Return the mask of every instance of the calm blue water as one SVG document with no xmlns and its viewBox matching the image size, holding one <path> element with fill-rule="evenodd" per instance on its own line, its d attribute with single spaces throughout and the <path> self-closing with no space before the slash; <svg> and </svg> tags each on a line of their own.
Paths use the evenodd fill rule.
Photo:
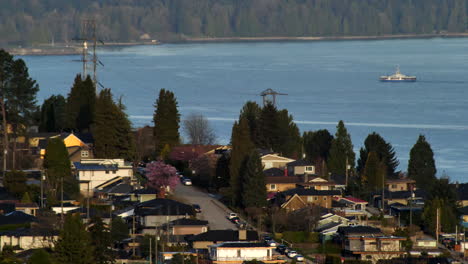
<svg viewBox="0 0 468 264">
<path fill-rule="evenodd" d="M 248 100 L 262 101 L 258 94 L 269 87 L 289 95 L 279 97 L 278 107 L 289 109 L 302 131 L 328 128 L 333 134 L 338 120 L 344 120 L 351 134 L 357 153 L 366 136 L 373 131 L 378 132 L 395 147 L 401 164 L 399 169 L 406 170 L 409 151 L 419 134 L 424 134 L 434 149 L 439 175 L 445 174 L 458 181 L 468 182 L 468 39 L 427 39 L 413 40 L 249 43 L 191 44 L 128 47 L 120 49 L 100 49 L 100 57 L 106 67 L 99 69 L 100 82 L 111 88 L 116 98 L 122 96 L 134 126 L 150 125 L 158 89 L 165 88 L 175 91 L 183 117 L 192 112 L 200 112 L 209 118 L 216 131 L 220 143 L 228 143 L 233 120 L 238 117 L 240 108 Z M 31 75 L 39 82 L 41 90 L 39 94 L 41 100 L 53 94 L 67 94 L 74 78 L 81 69 L 77 56 L 25 56 Z M 418 83 L 381 83 L 376 80 L 380 75 L 393 73 L 396 65 L 400 65 L 402 73 L 418 76 Z"/>
</svg>

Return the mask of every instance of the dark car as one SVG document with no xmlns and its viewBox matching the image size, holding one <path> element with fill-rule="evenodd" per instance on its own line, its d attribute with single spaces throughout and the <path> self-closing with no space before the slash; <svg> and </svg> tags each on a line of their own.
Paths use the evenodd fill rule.
<svg viewBox="0 0 468 264">
<path fill-rule="evenodd" d="M 240 223 L 240 218 L 238 217 L 234 217 L 230 219 L 229 219 L 232 223 L 237 224 L 239 221 Z"/>
<path fill-rule="evenodd" d="M 194 209 L 197 213 L 201 213 L 201 209 L 200 205 L 196 204 L 194 204 L 192 205 Z"/>
<path fill-rule="evenodd" d="M 282 244 L 280 244 L 276 249 L 280 254 L 284 254 L 284 252 L 287 247 L 286 245 Z"/>
</svg>

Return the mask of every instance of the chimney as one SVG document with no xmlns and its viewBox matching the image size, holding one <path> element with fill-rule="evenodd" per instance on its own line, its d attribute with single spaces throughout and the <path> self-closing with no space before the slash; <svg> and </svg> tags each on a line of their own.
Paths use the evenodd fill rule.
<svg viewBox="0 0 468 264">
<path fill-rule="evenodd" d="M 247 230 L 245 229 L 241 229 L 239 230 L 238 231 L 239 241 L 243 241 L 247 240 Z"/>
</svg>

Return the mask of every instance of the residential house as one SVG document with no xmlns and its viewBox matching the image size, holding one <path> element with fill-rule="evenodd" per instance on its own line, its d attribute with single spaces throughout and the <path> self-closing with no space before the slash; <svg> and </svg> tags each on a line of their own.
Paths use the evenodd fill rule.
<svg viewBox="0 0 468 264">
<path fill-rule="evenodd" d="M 131 164 L 126 162 L 122 159 L 82 159 L 81 162 L 73 162 L 73 169 L 80 186 L 80 192 L 85 196 L 93 196 L 95 189 L 99 190 L 108 186 L 120 180 L 124 179 L 133 180 L 133 168 Z"/>
<path fill-rule="evenodd" d="M 277 154 L 273 153 L 269 153 L 261 156 L 261 161 L 265 171 L 266 170 L 272 168 L 284 169 L 286 168 L 288 163 L 290 163 L 294 161 L 294 159 L 292 159 L 280 156 Z"/>
<path fill-rule="evenodd" d="M 130 200 L 133 201 L 137 201 L 140 203 L 142 203 L 151 200 L 156 199 L 158 194 L 157 190 L 156 190 L 152 188 L 145 188 L 143 189 L 138 189 L 131 192 L 130 196 Z"/>
<path fill-rule="evenodd" d="M 325 213 L 327 214 L 321 216 L 316 225 L 315 231 L 320 233 L 320 236 L 321 240 L 331 240 L 333 236 L 337 233 L 339 227 L 344 226 L 354 225 L 354 222 L 350 220 L 347 218 L 331 213 Z"/>
<path fill-rule="evenodd" d="M 402 191 L 408 191 L 415 190 L 415 187 L 416 181 L 412 179 L 405 178 L 402 178 L 398 179 L 387 179 L 385 182 L 385 188 L 391 192 Z"/>
<path fill-rule="evenodd" d="M 212 245 L 224 242 L 232 242 L 236 241 L 249 242 L 259 242 L 259 237 L 257 232 L 252 230 L 232 230 L 210 230 L 206 232 L 191 236 L 185 238 L 192 248 L 198 251 L 206 251 L 210 245 Z"/>
<path fill-rule="evenodd" d="M 279 194 L 277 201 L 281 203 L 281 207 L 287 210 L 293 211 L 307 206 L 312 205 L 320 206 L 326 208 L 331 208 L 333 198 L 341 196 L 341 191 L 337 190 L 317 190 L 313 188 L 303 187 L 297 187 L 297 188 L 285 191 Z"/>
<path fill-rule="evenodd" d="M 173 220 L 167 224 L 162 226 L 163 229 L 168 230 L 170 235 L 195 235 L 209 231 L 208 230 L 208 221 L 193 219 L 182 218 L 182 219 Z"/>
<path fill-rule="evenodd" d="M 345 190 L 347 186 L 347 177 L 346 175 L 336 174 L 330 174 L 329 177 L 329 181 L 334 182 L 335 184 L 335 189 Z"/>
<path fill-rule="evenodd" d="M 401 242 L 407 238 L 390 236 L 384 236 L 380 229 L 367 226 L 348 226 L 346 227 L 340 227 L 338 231 L 344 252 L 344 256 L 355 258 L 362 260 L 372 261 L 374 263 L 381 259 L 389 259 L 395 257 L 399 257 L 405 254 L 405 250 L 401 248 Z"/>
<path fill-rule="evenodd" d="M 384 193 L 385 205 L 389 206 L 395 203 L 399 203 L 404 205 L 408 205 L 410 200 L 412 204 L 423 205 L 424 201 L 427 197 L 427 192 L 421 189 L 418 189 L 414 191 L 399 191 L 391 192 L 385 189 Z M 382 192 L 378 192 L 373 195 L 373 203 L 374 207 L 382 208 L 381 199 L 382 201 Z"/>
<path fill-rule="evenodd" d="M 458 196 L 458 198 L 459 206 L 463 207 L 468 206 L 468 183 L 464 183 L 462 184 L 456 183 L 455 186 Z"/>
<path fill-rule="evenodd" d="M 466 228 L 468 228 L 468 206 L 464 206 L 466 207 L 459 208 L 460 216 L 461 220 L 461 224 Z"/>
<path fill-rule="evenodd" d="M 16 225 L 29 224 L 35 222 L 37 222 L 37 218 L 33 216 L 20 211 L 14 211 L 4 215 L 0 215 L 0 226 L 11 225 Z"/>
<path fill-rule="evenodd" d="M 98 198 L 104 200 L 111 199 L 114 197 L 126 197 L 130 195 L 130 194 L 134 189 L 134 187 L 124 178 L 120 178 L 120 179 L 104 187 L 95 188 L 95 193 L 97 193 Z"/>
<path fill-rule="evenodd" d="M 314 175 L 316 174 L 315 169 L 315 164 L 306 160 L 302 159 L 298 160 L 287 163 L 288 176 L 289 175 Z"/>
<path fill-rule="evenodd" d="M 311 187 L 317 190 L 331 190 L 338 189 L 335 182 L 324 179 L 316 176 L 305 174 L 301 177 L 303 177 L 303 182 L 299 184 L 298 185 L 306 187 Z"/>
<path fill-rule="evenodd" d="M 266 176 L 265 179 L 266 186 L 267 192 L 279 192 L 288 190 L 296 188 L 297 184 L 302 183 L 302 177 L 298 176 Z"/>
<path fill-rule="evenodd" d="M 146 234 L 155 234 L 155 229 L 174 220 L 185 218 L 195 217 L 196 214 L 194 208 L 190 205 L 185 204 L 174 200 L 158 198 L 137 204 L 134 212 L 138 219 L 139 225 L 140 223 L 141 233 Z"/>
<path fill-rule="evenodd" d="M 18 249 L 16 251 L 23 251 L 32 249 L 45 248 L 53 248 L 55 242 L 58 238 L 58 231 L 42 230 L 34 230 L 27 228 L 16 229 L 18 230 L 4 231 L 0 231 L 0 251 L 6 246 L 11 246 Z"/>
<path fill-rule="evenodd" d="M 35 146 L 37 141 L 37 147 L 39 151 L 41 159 L 43 159 L 46 153 L 47 142 L 51 138 L 55 138 L 59 137 L 62 138 L 69 154 L 69 157 L 72 162 L 78 162 L 84 159 L 90 159 L 94 158 L 93 149 L 94 144 L 94 140 L 91 133 L 55 133 L 55 135 L 46 134 L 42 133 L 43 138 L 35 136 L 30 141 L 31 146 Z"/>
<path fill-rule="evenodd" d="M 241 242 L 237 241 L 235 242 L 226 242 L 209 246 L 209 255 L 211 260 L 213 264 L 241 264 L 247 261 L 257 260 L 264 263 L 283 263 L 287 261 L 279 259 L 274 254 L 274 247 L 270 247 L 263 243 Z"/>
<path fill-rule="evenodd" d="M 370 213 L 366 211 L 366 207 L 368 203 L 369 202 L 354 197 L 348 196 L 346 197 L 340 197 L 336 198 L 337 203 L 334 203 L 333 208 L 334 212 L 343 216 L 348 217 L 357 217 L 362 219 L 362 218 L 367 216 L 371 216 L 371 214 Z"/>
<path fill-rule="evenodd" d="M 413 246 L 409 252 L 411 256 L 415 257 L 419 257 L 424 254 L 426 254 L 431 257 L 437 257 L 441 255 L 443 253 L 442 250 L 438 249 L 437 242 L 436 240 L 431 238 L 425 237 L 426 238 L 417 239 L 413 242 Z"/>
<path fill-rule="evenodd" d="M 37 210 L 39 210 L 39 206 L 35 203 L 16 203 L 15 206 L 15 210 L 18 211 L 25 213 L 29 215 L 36 216 L 37 214 Z"/>
</svg>

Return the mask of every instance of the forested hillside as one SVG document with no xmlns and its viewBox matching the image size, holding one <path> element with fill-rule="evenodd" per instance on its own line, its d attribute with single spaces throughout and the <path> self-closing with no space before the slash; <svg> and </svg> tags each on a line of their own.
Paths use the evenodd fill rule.
<svg viewBox="0 0 468 264">
<path fill-rule="evenodd" d="M 78 35 L 80 28 L 80 19 L 93 18 L 97 20 L 100 39 L 111 42 L 125 42 L 138 41 L 143 34 L 148 34 L 151 39 L 167 40 L 188 37 L 236 37 L 299 36 L 335 36 L 352 35 L 356 36 L 394 34 L 427 34 L 442 32 L 465 32 L 467 27 L 467 0 L 5 0 L 0 2 L 0 44 L 22 44 L 60 42 L 67 42 Z"/>
</svg>

